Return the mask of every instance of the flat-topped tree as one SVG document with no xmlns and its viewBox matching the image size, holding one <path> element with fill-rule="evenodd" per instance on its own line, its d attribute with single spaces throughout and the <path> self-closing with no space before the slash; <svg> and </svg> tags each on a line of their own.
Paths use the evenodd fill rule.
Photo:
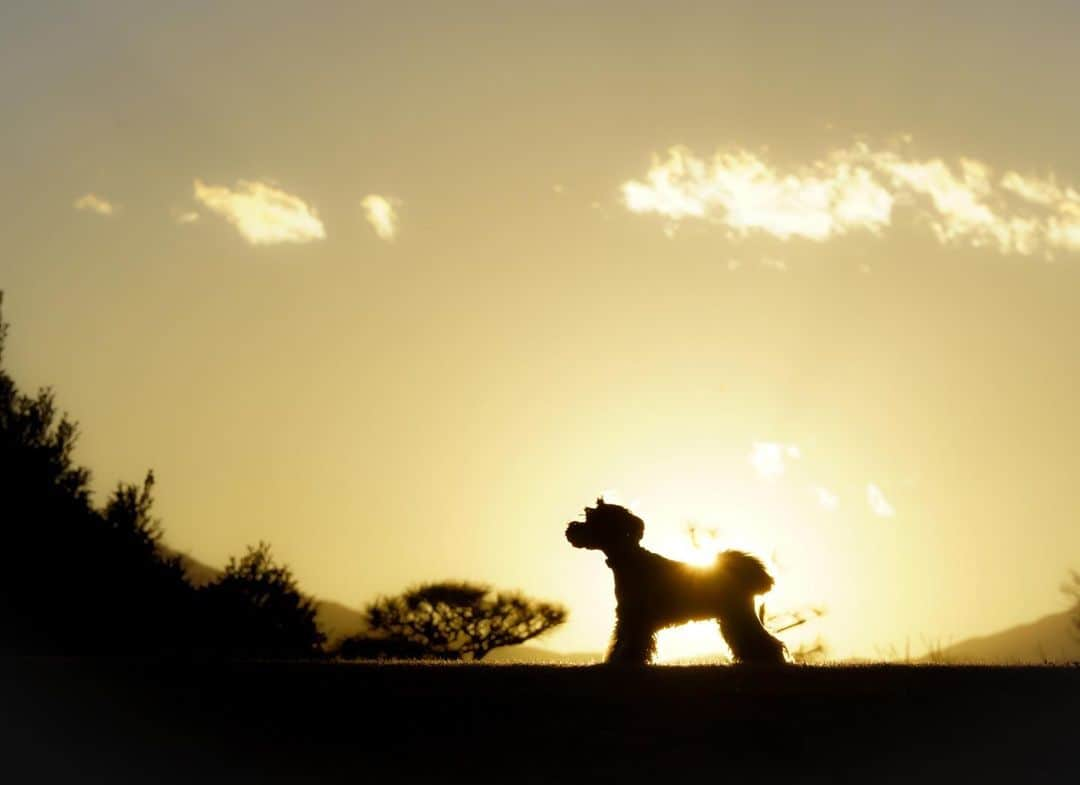
<svg viewBox="0 0 1080 785">
<path fill-rule="evenodd" d="M 565 621 L 567 613 L 562 606 L 529 598 L 518 592 L 497 592 L 484 585 L 465 582 L 442 582 L 418 586 L 394 597 L 381 597 L 366 607 L 367 632 L 343 641 L 342 652 L 372 650 L 371 642 L 378 642 L 389 652 L 404 652 L 401 657 L 424 657 L 448 660 L 481 660 L 494 648 L 519 644 L 543 634 Z"/>
</svg>

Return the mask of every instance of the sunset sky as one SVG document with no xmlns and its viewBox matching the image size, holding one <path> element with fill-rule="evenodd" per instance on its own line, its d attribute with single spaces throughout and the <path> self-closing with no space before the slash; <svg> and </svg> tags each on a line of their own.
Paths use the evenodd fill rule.
<svg viewBox="0 0 1080 785">
<path fill-rule="evenodd" d="M 470 578 L 567 604 L 571 620 L 544 644 L 562 651 L 602 650 L 611 632 L 612 580 L 601 556 L 569 548 L 563 527 L 604 491 L 645 517 L 647 547 L 693 558 L 687 524 L 717 531 L 703 548 L 748 547 L 768 559 L 778 582 L 769 609 L 822 605 L 829 613 L 784 641 L 822 638 L 836 657 L 914 653 L 1065 609 L 1059 584 L 1080 561 L 1080 55 L 1080 7 L 1075 2 L 827 3 L 462 2 L 31 2 L 0 7 L 1 286 L 10 333 L 4 361 L 24 391 L 49 384 L 83 430 L 76 457 L 92 468 L 99 501 L 119 481 L 139 481 L 151 466 L 168 544 L 214 566 L 266 539 L 308 592 L 353 606 L 424 580 Z M 702 652 L 720 640 L 701 632 L 664 640 L 665 656 Z"/>
</svg>

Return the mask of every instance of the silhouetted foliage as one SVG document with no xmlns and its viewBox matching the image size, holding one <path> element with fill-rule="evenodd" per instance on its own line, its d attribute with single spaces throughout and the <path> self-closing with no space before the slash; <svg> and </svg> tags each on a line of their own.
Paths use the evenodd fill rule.
<svg viewBox="0 0 1080 785">
<path fill-rule="evenodd" d="M 522 643 L 543 634 L 564 621 L 567 615 L 565 609 L 555 604 L 529 599 L 517 592 L 494 592 L 486 586 L 463 582 L 444 582 L 419 586 L 395 597 L 381 597 L 366 607 L 365 616 L 368 628 L 365 634 L 348 638 L 341 643 L 340 656 L 365 656 L 405 658 L 427 657 L 448 660 L 480 660 L 494 648 Z"/>
<path fill-rule="evenodd" d="M 803 665 L 816 664 L 823 662 L 828 655 L 828 648 L 822 639 L 818 637 L 815 641 L 801 644 L 798 648 L 790 652 L 792 662 Z"/>
<path fill-rule="evenodd" d="M 249 547 L 241 559 L 231 558 L 222 575 L 199 591 L 201 604 L 209 622 L 213 638 L 211 648 L 235 655 L 279 658 L 313 656 L 320 653 L 324 638 L 315 621 L 316 609 L 313 600 L 301 594 L 289 568 L 274 561 L 268 544 L 260 542 L 256 547 Z"/>
<path fill-rule="evenodd" d="M 90 472 L 74 462 L 73 453 L 78 433 L 77 424 L 57 412 L 53 392 L 46 387 L 33 396 L 23 395 L 2 365 L 7 326 L 0 317 L 0 532 L 4 565 L 0 572 L 0 649 L 25 654 L 148 654 L 206 652 L 268 656 L 309 655 L 318 651 L 323 639 L 314 622 L 314 605 L 299 593 L 287 567 L 276 565 L 264 544 L 231 562 L 221 578 L 198 592 L 187 579 L 180 556 L 169 556 L 160 545 L 162 526 L 152 514 L 154 475 L 149 471 L 142 485 L 120 483 L 101 510 L 93 507 L 89 486 Z"/>
<path fill-rule="evenodd" d="M 1070 577 L 1068 581 L 1062 585 L 1062 591 L 1071 598 L 1073 602 L 1072 613 L 1073 630 L 1075 635 L 1080 639 L 1080 573 L 1074 570 L 1070 570 Z"/>
<path fill-rule="evenodd" d="M 25 653 L 91 653 L 159 651 L 170 648 L 177 632 L 187 621 L 192 593 L 177 562 L 163 558 L 157 549 L 158 530 L 150 515 L 153 478 L 150 474 L 142 487 L 120 485 L 100 512 L 90 503 L 89 470 L 75 464 L 72 453 L 77 439 L 77 424 L 57 412 L 53 393 L 48 387 L 31 396 L 21 394 L 2 365 L 7 326 L 0 317 L 0 517 L 5 563 L 0 573 L 0 600 L 4 621 L 0 639 L 4 648 Z"/>
</svg>

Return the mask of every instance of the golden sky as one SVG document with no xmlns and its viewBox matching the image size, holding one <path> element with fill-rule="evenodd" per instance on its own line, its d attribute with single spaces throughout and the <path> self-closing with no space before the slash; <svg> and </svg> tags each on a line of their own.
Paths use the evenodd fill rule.
<svg viewBox="0 0 1080 785">
<path fill-rule="evenodd" d="M 12 330 L 6 360 L 23 388 L 50 384 L 84 430 L 77 457 L 93 469 L 98 494 L 153 467 L 168 543 L 214 565 L 264 538 L 312 593 L 356 606 L 419 581 L 468 577 L 567 603 L 572 617 L 546 644 L 559 650 L 601 650 L 611 630 L 611 579 L 601 557 L 569 548 L 562 528 L 602 491 L 616 494 L 646 518 L 646 546 L 688 557 L 687 524 L 717 530 L 707 547 L 747 546 L 769 559 L 778 581 L 769 608 L 822 603 L 829 613 L 786 642 L 822 636 L 835 656 L 876 655 L 979 635 L 1063 608 L 1058 584 L 1080 560 L 1080 146 L 1080 105 L 1074 99 L 1080 12 L 1072 2 L 915 4 L 889 9 L 866 3 L 301 3 L 278 1 L 159 3 L 7 3 L 0 12 L 1 285 Z M 701 635 L 667 647 L 668 654 L 716 644 Z"/>
</svg>

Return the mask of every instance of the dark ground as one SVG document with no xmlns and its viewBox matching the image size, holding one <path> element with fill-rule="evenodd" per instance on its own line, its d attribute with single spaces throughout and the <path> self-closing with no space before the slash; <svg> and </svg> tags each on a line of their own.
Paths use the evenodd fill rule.
<svg viewBox="0 0 1080 785">
<path fill-rule="evenodd" d="M 1080 668 L 991 668 L 918 666 L 745 668 L 702 667 L 614 670 L 601 667 L 474 666 L 152 662 L 7 659 L 0 685 L 0 780 L 7 782 L 119 783 L 404 782 L 430 783 L 843 782 L 1080 782 Z"/>
</svg>

